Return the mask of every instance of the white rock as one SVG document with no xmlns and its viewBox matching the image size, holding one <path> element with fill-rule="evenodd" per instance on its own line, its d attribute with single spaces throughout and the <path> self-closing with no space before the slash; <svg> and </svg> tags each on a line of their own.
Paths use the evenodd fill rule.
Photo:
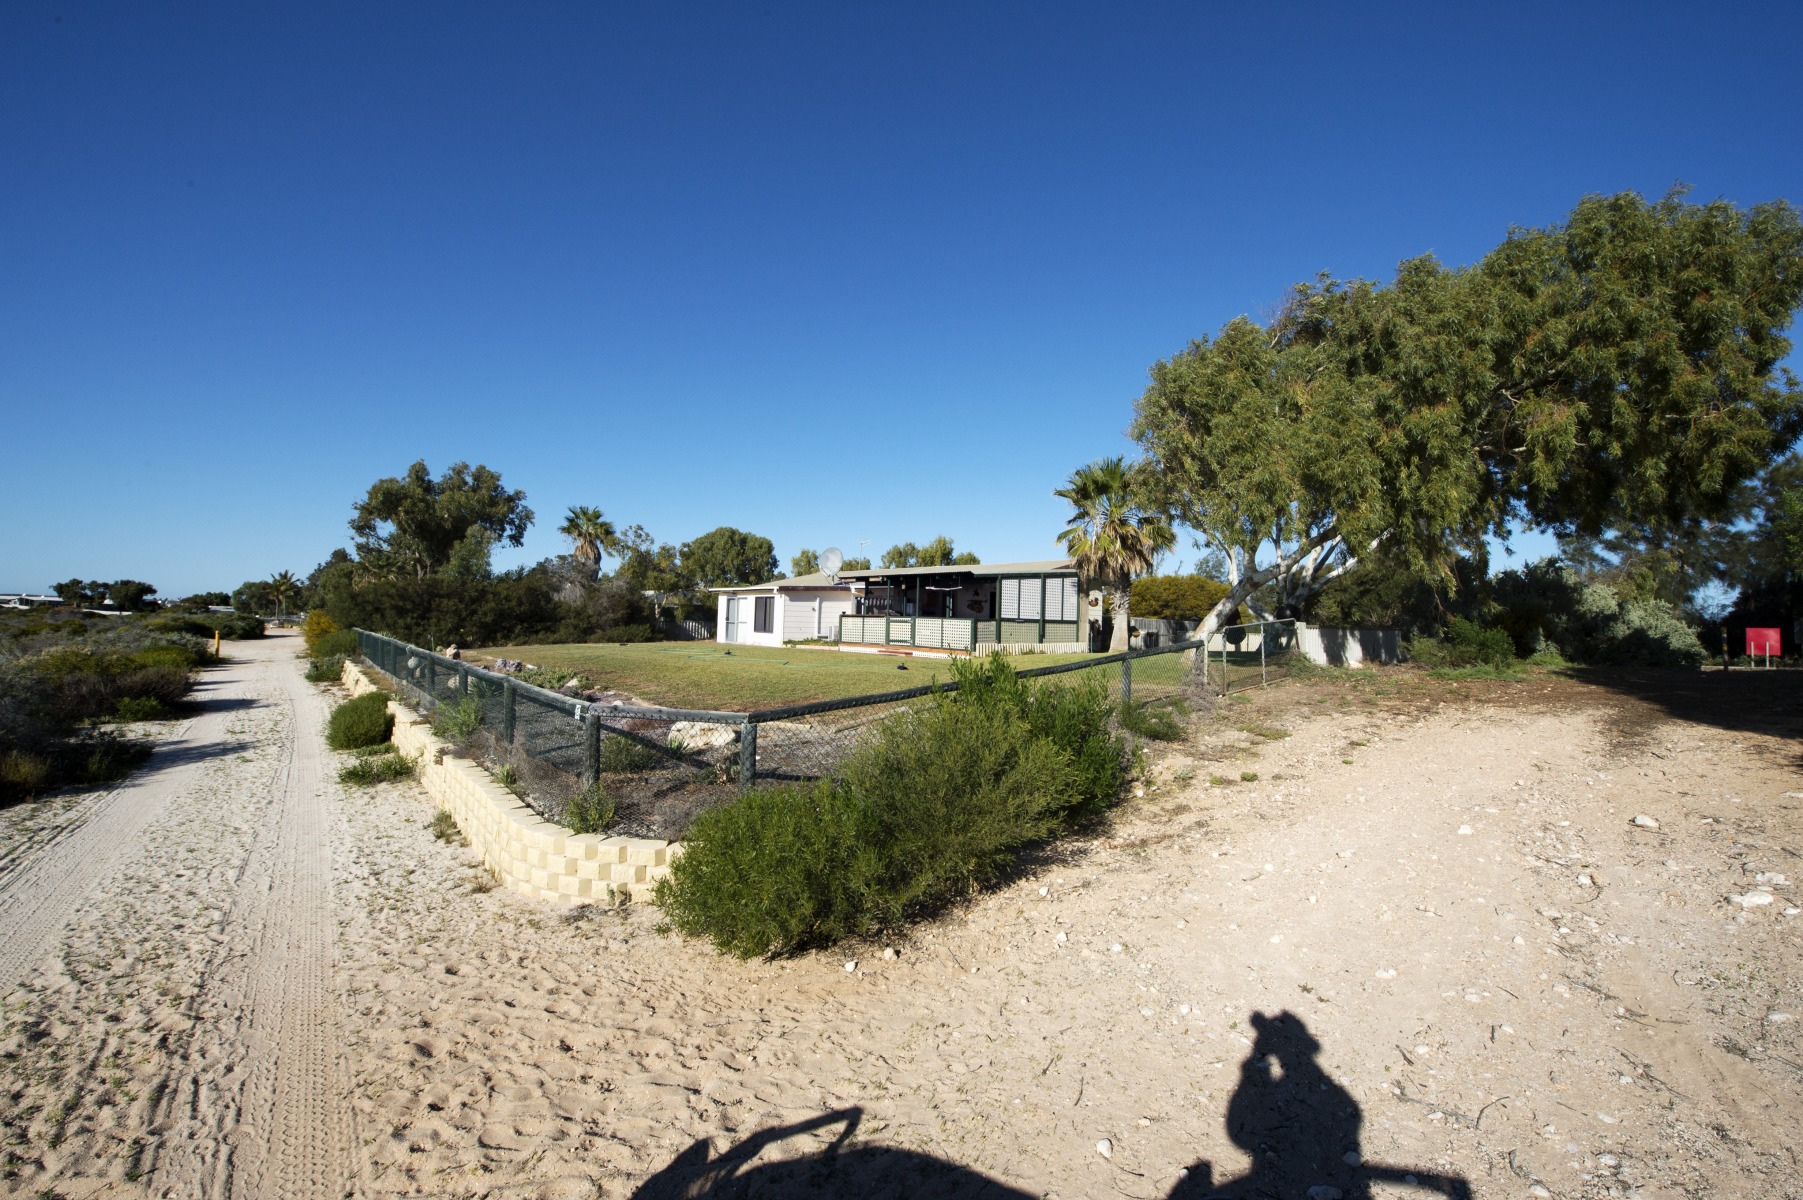
<svg viewBox="0 0 1803 1200">
<path fill-rule="evenodd" d="M 1394 978 L 1398 972 L 1393 968 L 1385 968 L 1374 971 L 1377 978 L 1387 979 Z"/>
<path fill-rule="evenodd" d="M 1154 1015 L 1154 1011 L 1150 1008 L 1146 1007 L 1142 1007 L 1139 1011 L 1142 1016 L 1146 1017 L 1150 1017 Z"/>
<path fill-rule="evenodd" d="M 1525 944 L 1525 938 L 1519 934 L 1513 937 L 1513 944 L 1520 945 Z"/>
<path fill-rule="evenodd" d="M 1588 887 L 1593 885 L 1593 879 L 1588 873 L 1577 875 L 1576 882 L 1581 886 Z"/>
<path fill-rule="evenodd" d="M 1607 1124 L 1615 1124 L 1619 1123 L 1618 1118 L 1599 1111 L 1596 1115 L 1598 1119 Z"/>
<path fill-rule="evenodd" d="M 1597 1160 L 1600 1165 L 1609 1168 L 1613 1168 L 1619 1165 L 1619 1159 L 1614 1155 L 1605 1153 L 1597 1156 Z"/>
<path fill-rule="evenodd" d="M 1468 825 L 1462 825 L 1457 829 L 1457 834 L 1463 836 L 1471 835 L 1473 831 L 1472 827 Z"/>
<path fill-rule="evenodd" d="M 1755 879 L 1756 883 L 1777 886 L 1788 886 L 1789 882 L 1788 877 L 1782 872 L 1763 872 L 1756 875 Z"/>
<path fill-rule="evenodd" d="M 1631 823 L 1635 826 L 1643 828 L 1656 830 L 1660 828 L 1660 824 L 1658 820 L 1647 814 L 1638 814 L 1632 818 Z"/>
<path fill-rule="evenodd" d="M 1061 930 L 1055 937 L 1055 941 L 1061 943 L 1067 941 L 1067 934 Z"/>
<path fill-rule="evenodd" d="M 1179 1005 L 1179 1011 L 1180 1015 L 1188 1015 L 1191 1011 L 1191 1006 L 1187 1004 Z M 1775 1014 L 1772 1019 L 1777 1020 L 1789 1019 L 1783 1014 Z"/>
<path fill-rule="evenodd" d="M 1796 907 L 1787 907 L 1784 911 L 1784 915 L 1789 916 L 1795 916 L 1802 912 L 1803 910 Z"/>
<path fill-rule="evenodd" d="M 893 960 L 898 957 L 897 952 L 892 946 L 884 949 L 881 957 L 885 960 Z"/>
<path fill-rule="evenodd" d="M 1111 1139 L 1105 1139 L 1098 1140 L 1095 1146 L 1096 1152 L 1105 1158 L 1111 1159 L 1113 1150 Z"/>
<path fill-rule="evenodd" d="M 1278 934 L 1276 935 L 1272 935 L 1269 940 L 1271 944 L 1279 944 L 1282 940 L 1282 935 Z"/>
<path fill-rule="evenodd" d="M 1538 1184 L 1534 1184 L 1529 1187 L 1528 1194 L 1538 1198 L 1550 1197 L 1552 1194 L 1545 1186 Z"/>
<path fill-rule="evenodd" d="M 844 965 L 844 970 L 849 973 L 853 973 L 856 971 L 858 964 L 857 960 L 849 960 Z"/>
<path fill-rule="evenodd" d="M 681 743 L 684 748 L 691 751 L 722 746 L 735 742 L 737 738 L 735 727 L 731 725 L 708 722 L 679 721 L 672 724 L 669 731 L 669 740 Z"/>
<path fill-rule="evenodd" d="M 1791 1014 L 1782 1012 L 1774 1012 L 1767 1015 L 1767 1021 L 1774 1024 L 1788 1022 L 1793 1019 Z"/>
<path fill-rule="evenodd" d="M 1739 905 L 1744 908 L 1751 908 L 1770 904 L 1774 901 L 1772 895 L 1767 892 L 1754 891 L 1742 895 L 1729 897 L 1729 902 Z"/>
<path fill-rule="evenodd" d="M 1118 943 L 1110 945 L 1110 953 L 1119 953 L 1123 951 L 1123 946 Z"/>
<path fill-rule="evenodd" d="M 1049 895 L 1049 887 L 1041 887 L 1039 890 L 1039 895 L 1044 897 Z"/>
</svg>

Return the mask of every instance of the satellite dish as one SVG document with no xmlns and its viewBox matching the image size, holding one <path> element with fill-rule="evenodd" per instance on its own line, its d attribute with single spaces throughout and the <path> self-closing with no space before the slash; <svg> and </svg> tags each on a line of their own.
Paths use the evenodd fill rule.
<svg viewBox="0 0 1803 1200">
<path fill-rule="evenodd" d="M 828 547 L 822 554 L 820 560 L 821 571 L 833 582 L 837 583 L 837 574 L 843 563 L 843 554 L 837 547 Z"/>
</svg>

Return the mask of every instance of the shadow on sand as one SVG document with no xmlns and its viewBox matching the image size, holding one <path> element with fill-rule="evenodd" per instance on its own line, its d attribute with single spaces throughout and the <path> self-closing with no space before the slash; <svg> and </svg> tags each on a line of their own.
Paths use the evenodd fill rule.
<svg viewBox="0 0 1803 1200">
<path fill-rule="evenodd" d="M 1245 1062 L 1225 1119 L 1230 1139 L 1254 1160 L 1249 1173 L 1217 1182 L 1210 1162 L 1194 1162 L 1170 1191 L 1166 1200 L 1292 1200 L 1369 1200 L 1372 1184 L 1383 1183 L 1466 1200 L 1471 1194 L 1465 1179 L 1363 1161 L 1359 1147 L 1362 1113 L 1352 1097 L 1319 1067 L 1320 1045 L 1297 1016 L 1287 1012 L 1269 1016 L 1256 1012 L 1251 1019 L 1259 1034 Z M 708 1140 L 697 1141 L 635 1191 L 636 1200 L 690 1198 L 911 1197 L 957 1200 L 1024 1198 L 1031 1195 L 989 1176 L 930 1155 L 867 1144 L 850 1145 L 863 1111 L 854 1107 L 752 1135 L 714 1158 Z M 760 1153 L 783 1142 L 836 1128 L 838 1133 L 827 1147 L 803 1156 L 756 1164 Z"/>
</svg>

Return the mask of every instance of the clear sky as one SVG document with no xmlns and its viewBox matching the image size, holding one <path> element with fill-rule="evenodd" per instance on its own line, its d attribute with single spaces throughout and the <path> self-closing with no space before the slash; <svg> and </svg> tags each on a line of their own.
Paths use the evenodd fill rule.
<svg viewBox="0 0 1803 1200">
<path fill-rule="evenodd" d="M 835 543 L 851 554 L 943 533 L 992 561 L 1051 556 L 1065 511 L 1050 493 L 1081 462 L 1131 449 L 1122 435 L 1149 364 L 1240 313 L 1266 313 L 1290 283 L 1319 273 L 1388 277 L 1400 259 L 1425 252 L 1472 262 L 1516 225 L 1555 222 L 1585 193 L 1693 185 L 1699 198 L 1803 200 L 1803 78 L 1788 56 L 1803 34 L 1803 4 L 1557 5 L 853 4 L 45 3 L 11 0 L 0 7 L 0 434 L 8 501 L 0 531 L 0 590 L 39 589 L 66 577 L 146 579 L 173 596 L 313 566 L 343 543 L 352 504 L 374 480 L 411 463 L 486 462 L 527 493 L 539 523 L 505 566 L 559 552 L 562 511 L 582 503 L 676 543 L 726 523 L 772 537 L 781 555 Z"/>
</svg>

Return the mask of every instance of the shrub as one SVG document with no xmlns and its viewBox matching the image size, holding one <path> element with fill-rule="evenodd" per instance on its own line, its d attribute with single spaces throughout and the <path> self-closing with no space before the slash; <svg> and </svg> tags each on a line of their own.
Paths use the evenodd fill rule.
<svg viewBox="0 0 1803 1200">
<path fill-rule="evenodd" d="M 343 677 L 343 665 L 346 657 L 340 655 L 333 655 L 328 657 L 312 659 L 305 674 L 307 681 L 317 683 L 332 683 L 340 681 Z"/>
<path fill-rule="evenodd" d="M 346 750 L 375 745 L 388 741 L 393 727 L 393 717 L 387 709 L 388 698 L 383 692 L 371 692 L 349 700 L 335 707 L 328 721 L 327 742 L 332 749 Z"/>
<path fill-rule="evenodd" d="M 412 777 L 416 769 L 413 761 L 397 753 L 376 756 L 361 757 L 341 770 L 339 774 L 340 783 L 358 786 L 368 786 Z"/>
<path fill-rule="evenodd" d="M 485 718 L 486 706 L 480 695 L 471 693 L 454 702 L 441 703 L 433 714 L 431 726 L 435 735 L 449 742 L 459 745 L 466 743 L 481 730 Z"/>
<path fill-rule="evenodd" d="M 336 621 L 325 610 L 313 609 L 307 614 L 300 627 L 308 656 L 319 657 L 328 653 L 343 652 L 326 650 L 321 644 L 326 637 L 344 632 Z"/>
<path fill-rule="evenodd" d="M 1459 669 L 1477 667 L 1489 667 L 1506 672 L 1514 664 L 1516 641 L 1504 628 L 1483 627 L 1463 618 L 1455 618 L 1448 626 L 1443 638 L 1411 638 L 1406 647 L 1410 660 L 1427 667 Z"/>
<path fill-rule="evenodd" d="M 653 768 L 663 763 L 666 759 L 658 751 L 632 738 L 616 734 L 606 734 L 602 738 L 599 750 L 599 767 L 603 773 L 622 773 L 635 772 Z"/>
<path fill-rule="evenodd" d="M 453 815 L 447 809 L 439 809 L 435 814 L 429 827 L 435 839 L 447 843 L 467 843 Z"/>
<path fill-rule="evenodd" d="M 1181 620 L 1201 620 L 1227 595 L 1230 589 L 1226 583 L 1198 575 L 1182 576 L 1152 576 L 1132 581 L 1130 599 L 1130 616 L 1152 619 Z"/>
<path fill-rule="evenodd" d="M 566 808 L 565 825 L 575 833 L 580 834 L 601 832 L 612 820 L 615 813 L 615 802 L 598 783 L 571 798 Z"/>
<path fill-rule="evenodd" d="M 117 702 L 116 713 L 119 720 L 128 722 L 153 720 L 162 717 L 167 711 L 162 703 L 153 697 L 143 696 L 122 698 Z"/>
<path fill-rule="evenodd" d="M 921 709 L 891 715 L 846 762 L 838 780 L 758 791 L 704 812 L 688 830 L 684 851 L 657 892 L 672 927 L 740 957 L 788 953 L 900 921 L 990 883 L 1011 864 L 1023 846 L 1055 835 L 1119 796 L 1128 766 L 1125 746 L 1107 727 L 1112 708 L 1099 682 L 1047 685 L 1021 679 L 999 657 L 953 665 L 961 690 L 941 695 Z"/>
<path fill-rule="evenodd" d="M 1552 558 L 1497 575 L 1493 590 L 1500 609 L 1498 620 L 1513 634 L 1517 648 L 1526 656 L 1553 650 L 1575 663 L 1695 668 L 1707 657 L 1695 633 L 1670 604 L 1653 597 L 1624 595 L 1600 580 L 1587 580 Z"/>
<path fill-rule="evenodd" d="M 0 756 L 0 802 L 9 802 L 30 797 L 46 787 L 51 777 L 51 765 L 45 758 L 16 751 L 8 751 Z"/>
</svg>

